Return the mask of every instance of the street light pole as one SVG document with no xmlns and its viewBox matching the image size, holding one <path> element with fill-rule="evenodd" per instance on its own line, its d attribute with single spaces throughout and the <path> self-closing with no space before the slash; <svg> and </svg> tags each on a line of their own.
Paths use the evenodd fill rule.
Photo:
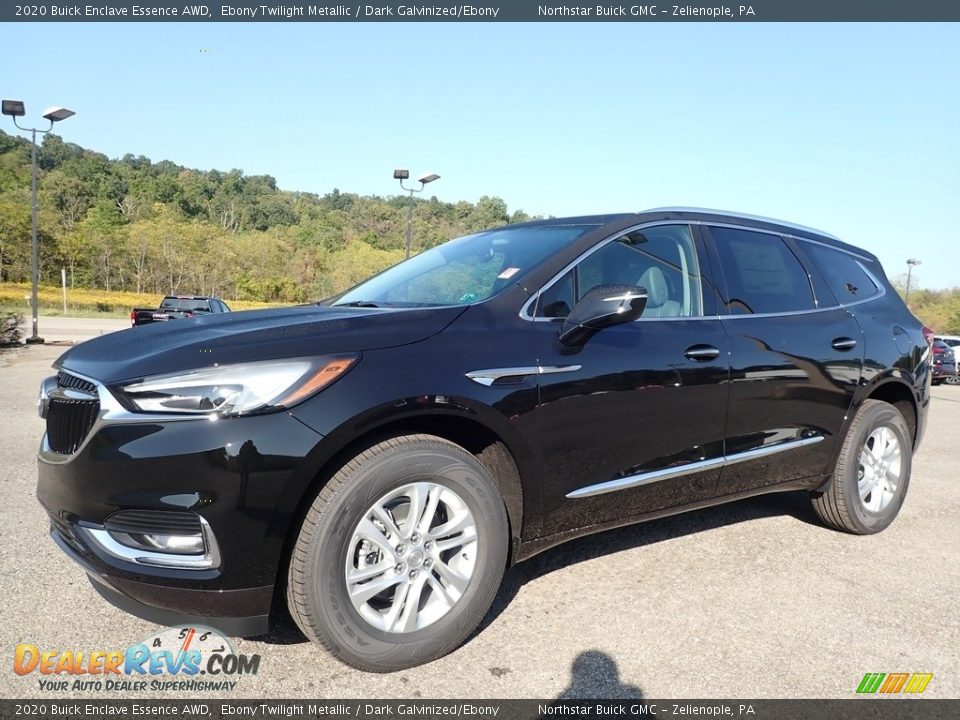
<svg viewBox="0 0 960 720">
<path fill-rule="evenodd" d="M 414 194 L 412 187 L 409 191 L 409 196 L 407 212 L 406 241 L 406 246 L 405 259 L 409 259 L 411 250 L 412 240 L 412 224 L 413 220 Z M 401 188 L 402 186 L 402 179 L 401 181 Z"/>
<path fill-rule="evenodd" d="M 912 270 L 914 266 L 921 264 L 920 260 L 913 258 L 909 258 L 906 262 L 908 266 L 908 275 L 905 293 L 905 304 L 909 305 L 909 299 L 911 284 Z"/>
<path fill-rule="evenodd" d="M 37 131 L 34 127 L 31 131 L 31 215 L 32 237 L 31 284 L 31 295 L 32 329 L 31 337 L 27 338 L 26 343 L 43 343 L 44 339 L 38 336 L 38 300 L 39 260 L 37 174 L 36 151 L 37 151 L 36 136 Z"/>
<path fill-rule="evenodd" d="M 409 178 L 409 170 L 403 169 L 398 169 L 394 171 L 393 177 L 400 181 L 401 188 L 409 193 L 407 213 L 406 244 L 406 248 L 405 259 L 409 259 L 411 250 L 412 240 L 413 209 L 414 205 L 414 192 L 420 192 L 424 189 L 425 185 L 440 178 L 440 176 L 434 173 L 426 174 L 419 178 L 420 185 L 419 189 L 405 187 L 403 181 Z"/>
<path fill-rule="evenodd" d="M 73 111 L 60 107 L 49 108 L 42 116 L 50 122 L 48 129 L 28 128 L 19 125 L 17 118 L 25 115 L 25 107 L 23 101 L 2 100 L 2 114 L 11 116 L 16 127 L 21 130 L 31 133 L 31 214 L 32 236 L 31 283 L 32 332 L 30 337 L 25 340 L 29 344 L 36 344 L 45 342 L 38 334 L 38 299 L 39 265 L 38 215 L 37 166 L 37 133 L 45 134 L 51 130 L 55 122 L 67 119 L 75 114 Z"/>
</svg>

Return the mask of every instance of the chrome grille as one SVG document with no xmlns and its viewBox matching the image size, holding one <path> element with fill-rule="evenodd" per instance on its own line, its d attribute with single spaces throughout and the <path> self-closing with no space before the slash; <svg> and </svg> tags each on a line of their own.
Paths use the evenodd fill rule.
<svg viewBox="0 0 960 720">
<path fill-rule="evenodd" d="M 53 452 L 60 454 L 71 454 L 77 451 L 93 426 L 99 414 L 100 404 L 98 399 L 83 400 L 73 399 L 50 398 L 47 419 L 47 435 L 50 448 Z"/>
</svg>

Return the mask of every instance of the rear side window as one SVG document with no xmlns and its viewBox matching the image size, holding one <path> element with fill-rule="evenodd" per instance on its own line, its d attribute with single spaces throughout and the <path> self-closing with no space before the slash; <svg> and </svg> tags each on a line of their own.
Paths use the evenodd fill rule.
<svg viewBox="0 0 960 720">
<path fill-rule="evenodd" d="M 780 237 L 770 234 L 730 228 L 711 227 L 710 231 L 714 239 L 727 287 L 727 306 L 729 314 L 750 314 L 791 312 L 812 310 L 815 306 L 809 279 L 801 263 Z"/>
<path fill-rule="evenodd" d="M 804 243 L 803 250 L 814 262 L 834 294 L 841 303 L 850 303 L 876 296 L 880 291 L 877 285 L 864 270 L 856 259 L 845 252 L 813 243 Z"/>
</svg>

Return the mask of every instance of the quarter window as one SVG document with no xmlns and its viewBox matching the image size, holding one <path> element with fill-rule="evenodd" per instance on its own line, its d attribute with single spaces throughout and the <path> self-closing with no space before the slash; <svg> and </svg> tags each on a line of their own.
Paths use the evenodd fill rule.
<svg viewBox="0 0 960 720">
<path fill-rule="evenodd" d="M 856 302 L 873 296 L 879 293 L 878 287 L 854 257 L 845 252 L 812 243 L 804 243 L 803 251 L 811 258 L 824 277 L 831 290 L 841 303 Z"/>
<path fill-rule="evenodd" d="M 689 317 L 702 315 L 700 274 L 693 238 L 689 227 L 684 225 L 652 226 L 628 233 L 604 245 L 583 260 L 541 293 L 536 317 L 557 318 L 565 317 L 576 303 L 592 289 L 600 285 L 631 285 L 646 288 L 648 297 L 643 317 Z"/>
<path fill-rule="evenodd" d="M 801 263 L 780 237 L 764 233 L 729 228 L 711 227 L 727 288 L 727 305 L 729 314 L 779 313 L 809 310 L 815 307 L 809 279 Z"/>
</svg>

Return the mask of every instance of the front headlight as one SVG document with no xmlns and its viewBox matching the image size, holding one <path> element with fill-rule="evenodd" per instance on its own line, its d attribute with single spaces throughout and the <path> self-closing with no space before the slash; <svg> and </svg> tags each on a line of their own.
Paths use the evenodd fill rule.
<svg viewBox="0 0 960 720">
<path fill-rule="evenodd" d="M 246 414 L 290 407 L 312 395 L 331 383 L 350 368 L 358 359 L 358 355 L 346 356 L 276 360 L 230 365 L 222 365 L 191 371 L 149 377 L 114 389 L 132 409 L 152 413 L 200 414 L 222 416 Z"/>
</svg>

